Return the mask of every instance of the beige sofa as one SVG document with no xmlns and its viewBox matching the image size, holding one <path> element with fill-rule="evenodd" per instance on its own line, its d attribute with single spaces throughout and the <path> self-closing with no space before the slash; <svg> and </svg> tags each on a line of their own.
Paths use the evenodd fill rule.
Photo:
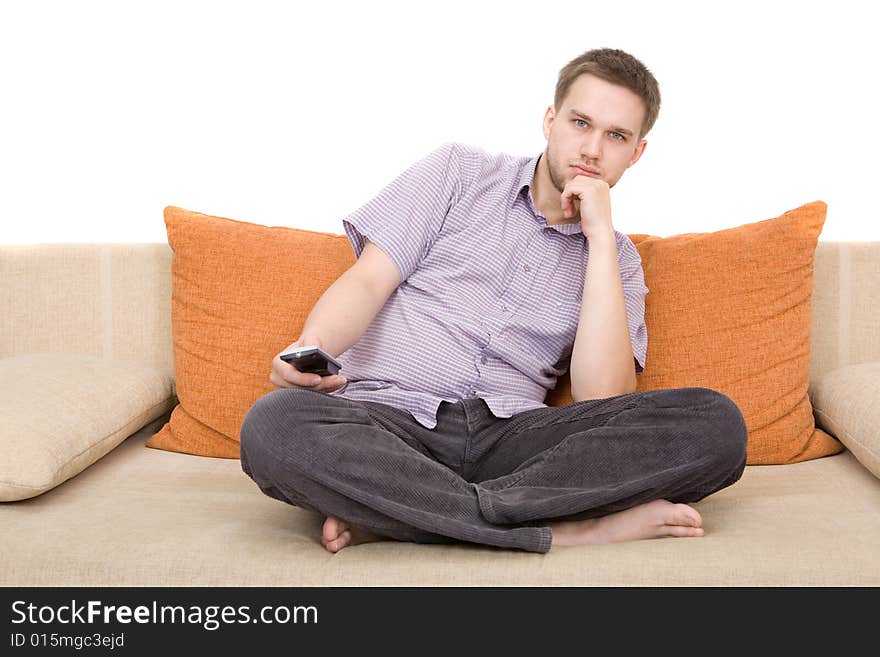
<svg viewBox="0 0 880 657">
<path fill-rule="evenodd" d="M 179 586 L 354 586 L 367 585 L 693 586 L 880 585 L 880 410 L 880 243 L 820 242 L 816 250 L 810 394 L 818 424 L 849 447 L 838 455 L 790 465 L 748 466 L 740 482 L 696 504 L 704 518 L 706 536 L 698 539 L 664 539 L 601 546 L 557 549 L 541 555 L 469 545 L 433 546 L 386 542 L 354 546 L 332 556 L 318 542 L 322 518 L 264 496 L 233 460 L 200 457 L 145 448 L 144 441 L 162 426 L 175 402 L 170 314 L 171 252 L 166 244 L 92 245 L 0 245 L 0 376 L 5 404 L 0 432 L 6 463 L 0 473 L 0 489 L 10 501 L 0 504 L 0 584 L 7 586 Z M 65 441 L 74 435 L 88 444 L 83 449 Z M 32 441 L 48 441 L 35 451 Z"/>
</svg>

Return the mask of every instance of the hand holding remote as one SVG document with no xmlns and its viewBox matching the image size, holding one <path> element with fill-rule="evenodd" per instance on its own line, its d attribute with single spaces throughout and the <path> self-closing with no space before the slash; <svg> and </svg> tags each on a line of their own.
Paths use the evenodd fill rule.
<svg viewBox="0 0 880 657">
<path fill-rule="evenodd" d="M 289 358 L 290 353 L 301 347 L 310 346 L 321 348 L 323 342 L 316 336 L 303 336 L 274 357 L 269 378 L 271 383 L 278 388 L 289 388 L 296 387 L 328 392 L 338 389 L 346 384 L 347 380 L 343 375 L 333 374 L 335 360 L 328 356 L 330 370 L 321 369 L 315 373 L 299 370 L 296 365 L 281 358 L 282 354 Z M 299 362 L 310 363 L 316 362 L 313 357 Z"/>
</svg>

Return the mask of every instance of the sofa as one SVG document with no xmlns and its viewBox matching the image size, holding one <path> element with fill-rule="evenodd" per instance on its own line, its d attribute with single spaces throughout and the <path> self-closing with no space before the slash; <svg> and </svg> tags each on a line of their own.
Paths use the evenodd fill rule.
<svg viewBox="0 0 880 657">
<path fill-rule="evenodd" d="M 0 328 L 0 375 L 6 400 L 0 431 L 6 461 L 0 487 L 6 494 L 0 508 L 0 585 L 9 586 L 877 586 L 880 581 L 880 314 L 880 242 L 819 242 L 815 251 L 809 362 L 809 393 L 816 425 L 842 444 L 837 454 L 784 464 L 747 466 L 741 481 L 694 504 L 704 518 L 705 536 L 556 549 L 542 555 L 469 544 L 422 545 L 385 541 L 356 545 L 330 555 L 318 540 L 323 517 L 265 496 L 241 470 L 239 460 L 148 448 L 144 445 L 165 426 L 178 403 L 172 323 L 172 250 L 167 243 L 0 245 L 0 290 L 4 310 Z M 29 446 L 20 441 L 52 436 L 37 452 L 51 462 L 33 481 L 15 480 Z M 101 436 L 65 456 L 60 445 L 74 432 L 80 437 Z"/>
</svg>

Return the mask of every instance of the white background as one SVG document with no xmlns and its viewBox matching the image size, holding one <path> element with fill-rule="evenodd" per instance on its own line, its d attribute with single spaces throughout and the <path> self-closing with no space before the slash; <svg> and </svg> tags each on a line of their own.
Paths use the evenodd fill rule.
<svg viewBox="0 0 880 657">
<path fill-rule="evenodd" d="M 80 2 L 1 2 L 0 15 L 0 242 L 166 242 L 162 211 L 167 204 L 250 222 L 342 233 L 341 218 L 370 199 L 405 168 L 447 140 L 470 143 L 491 151 L 533 156 L 544 149 L 541 119 L 552 99 L 558 71 L 570 59 L 593 47 L 619 47 L 640 58 L 659 79 L 663 104 L 643 159 L 613 189 L 614 226 L 623 232 L 662 235 L 715 230 L 767 219 L 815 199 L 830 204 L 821 240 L 880 240 L 880 223 L 875 199 L 880 48 L 870 2 L 628 2 L 624 0 L 383 2 Z"/>
</svg>

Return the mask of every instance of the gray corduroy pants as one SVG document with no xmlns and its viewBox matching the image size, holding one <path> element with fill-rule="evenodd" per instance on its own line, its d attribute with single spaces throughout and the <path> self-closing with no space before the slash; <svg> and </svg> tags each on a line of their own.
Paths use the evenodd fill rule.
<svg viewBox="0 0 880 657">
<path fill-rule="evenodd" d="M 481 398 L 440 403 L 435 429 L 426 429 L 406 411 L 382 403 L 356 401 L 312 390 L 295 388 L 276 390 L 259 399 L 247 413 L 240 432 L 242 469 L 267 495 L 393 539 L 423 543 L 469 542 L 536 552 L 548 552 L 551 542 L 550 520 L 591 518 L 605 515 L 657 499 L 691 503 L 738 481 L 745 467 L 747 431 L 742 412 L 729 397 L 707 388 L 682 388 L 649 391 L 526 411 L 504 419 L 496 418 Z"/>
</svg>

